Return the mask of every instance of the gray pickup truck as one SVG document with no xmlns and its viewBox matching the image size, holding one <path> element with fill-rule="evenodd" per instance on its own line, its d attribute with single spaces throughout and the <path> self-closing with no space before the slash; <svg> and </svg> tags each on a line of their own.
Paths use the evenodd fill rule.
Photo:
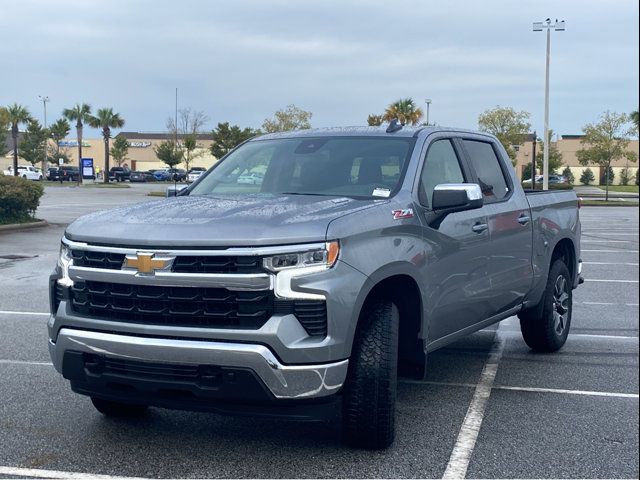
<svg viewBox="0 0 640 480">
<path fill-rule="evenodd" d="M 394 122 L 389 127 L 317 129 L 260 136 L 241 145 L 175 197 L 86 215 L 73 222 L 64 233 L 59 260 L 50 281 L 49 347 L 53 363 L 77 393 L 90 396 L 95 408 L 106 415 L 141 415 L 148 406 L 313 420 L 342 417 L 343 435 L 348 444 L 368 448 L 385 448 L 393 442 L 397 375 L 423 375 L 428 353 L 512 315 L 518 315 L 525 343 L 537 351 L 556 351 L 565 343 L 571 323 L 573 291 L 581 281 L 579 204 L 574 191 L 524 192 L 501 144 L 491 135 L 446 128 L 404 128 Z"/>
</svg>

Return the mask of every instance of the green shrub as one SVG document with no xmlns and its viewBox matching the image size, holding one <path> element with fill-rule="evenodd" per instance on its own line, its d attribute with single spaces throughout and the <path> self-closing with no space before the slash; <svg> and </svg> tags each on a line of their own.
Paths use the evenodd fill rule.
<svg viewBox="0 0 640 480">
<path fill-rule="evenodd" d="M 589 185 L 595 181 L 595 177 L 592 170 L 589 167 L 582 172 L 580 179 L 580 183 L 584 185 Z"/>
<path fill-rule="evenodd" d="M 18 177 L 4 175 L 0 173 L 0 223 L 5 223 L 14 220 L 18 221 L 33 217 L 44 192 L 43 186 L 39 183 Z"/>
<path fill-rule="evenodd" d="M 570 185 L 573 185 L 575 182 L 575 177 L 570 167 L 567 166 L 562 172 L 562 174 L 567 180 Z"/>
</svg>

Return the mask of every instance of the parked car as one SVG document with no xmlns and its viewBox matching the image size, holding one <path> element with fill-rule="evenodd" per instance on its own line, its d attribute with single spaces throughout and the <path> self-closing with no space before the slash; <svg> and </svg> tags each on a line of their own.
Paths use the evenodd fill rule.
<svg viewBox="0 0 640 480">
<path fill-rule="evenodd" d="M 79 168 L 74 166 L 67 165 L 63 165 L 58 167 L 58 181 L 78 181 L 80 174 Z"/>
<path fill-rule="evenodd" d="M 187 182 L 192 183 L 198 179 L 203 173 L 205 173 L 206 169 L 202 167 L 193 167 L 188 171 L 187 176 Z"/>
<path fill-rule="evenodd" d="M 46 179 L 50 181 L 57 181 L 59 178 L 59 172 L 57 167 L 48 167 L 47 172 Z"/>
<path fill-rule="evenodd" d="M 43 176 L 41 171 L 35 167 L 31 165 L 18 165 L 18 176 L 30 180 L 42 180 Z M 2 173 L 9 176 L 13 176 L 13 166 L 9 166 L 7 170 Z"/>
<path fill-rule="evenodd" d="M 73 222 L 64 232 L 59 260 L 50 280 L 51 317 L 47 323 L 51 361 L 76 392 L 90 397 L 96 409 L 107 416 L 142 415 L 148 406 L 315 419 L 342 418 L 343 438 L 353 446 L 384 449 L 393 442 L 397 374 L 411 374 L 423 379 L 427 353 L 517 314 L 524 340 L 534 351 L 553 352 L 564 346 L 571 324 L 573 291 L 581 282 L 579 203 L 574 190 L 524 192 L 503 146 L 493 135 L 439 127 L 406 128 L 394 122 L 387 128 L 312 129 L 261 136 L 243 143 L 198 182 L 173 192 L 174 197 L 90 214 Z M 263 167 L 265 181 L 250 191 L 236 180 Z"/>
<path fill-rule="evenodd" d="M 187 172 L 183 169 L 170 168 L 166 170 L 170 176 L 169 180 L 174 181 L 183 182 L 181 181 L 186 181 L 187 177 Z"/>
<path fill-rule="evenodd" d="M 260 174 L 255 172 L 251 172 L 246 174 L 240 175 L 237 179 L 237 183 L 241 184 L 245 184 L 260 185 L 263 180 L 263 176 Z"/>
<path fill-rule="evenodd" d="M 554 174 L 549 176 L 549 184 L 567 184 L 568 182 L 565 176 L 559 175 Z M 536 184 L 543 184 L 543 175 L 536 175 L 535 180 Z M 531 184 L 531 178 L 522 181 L 523 184 Z"/>
<path fill-rule="evenodd" d="M 118 182 L 123 182 L 129 179 L 131 171 L 128 167 L 121 167 L 123 166 L 118 167 L 112 167 L 109 171 L 109 179 L 114 180 Z"/>
<path fill-rule="evenodd" d="M 147 172 L 143 171 L 132 171 L 130 172 L 129 181 L 132 182 L 150 182 L 155 181 L 155 178 L 152 173 Z"/>
<path fill-rule="evenodd" d="M 172 177 L 168 170 L 169 169 L 159 169 L 153 171 L 153 175 L 157 182 L 158 181 L 168 181 L 172 179 Z"/>
</svg>

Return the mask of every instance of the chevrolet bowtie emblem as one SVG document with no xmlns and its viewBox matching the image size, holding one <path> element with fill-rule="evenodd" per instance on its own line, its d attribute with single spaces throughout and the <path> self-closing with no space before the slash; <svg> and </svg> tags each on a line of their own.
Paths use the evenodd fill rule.
<svg viewBox="0 0 640 480">
<path fill-rule="evenodd" d="M 174 259 L 173 257 L 155 257 L 155 253 L 139 252 L 135 255 L 126 255 L 124 268 L 137 270 L 137 273 L 148 274 L 153 274 L 157 270 L 166 270 L 170 268 Z"/>
</svg>

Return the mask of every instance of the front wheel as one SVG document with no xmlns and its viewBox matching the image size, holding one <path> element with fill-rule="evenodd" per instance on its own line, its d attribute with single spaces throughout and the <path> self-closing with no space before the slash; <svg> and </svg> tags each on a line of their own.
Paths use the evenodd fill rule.
<svg viewBox="0 0 640 480">
<path fill-rule="evenodd" d="M 101 413 L 106 416 L 115 417 L 134 417 L 143 415 L 149 407 L 145 405 L 129 404 L 106 400 L 94 397 L 90 397 L 95 408 Z"/>
<path fill-rule="evenodd" d="M 370 305 L 363 313 L 355 336 L 343 401 L 343 433 L 345 441 L 350 445 L 361 448 L 378 449 L 386 448 L 393 444 L 397 379 L 399 318 L 397 306 L 387 301 L 381 301 Z"/>
<path fill-rule="evenodd" d="M 543 352 L 554 352 L 560 349 L 565 343 L 569 333 L 572 315 L 572 281 L 568 268 L 562 260 L 556 260 L 551 267 L 546 286 L 540 305 L 530 310 L 523 311 L 519 315 L 522 335 L 527 345 L 533 350 Z"/>
</svg>

